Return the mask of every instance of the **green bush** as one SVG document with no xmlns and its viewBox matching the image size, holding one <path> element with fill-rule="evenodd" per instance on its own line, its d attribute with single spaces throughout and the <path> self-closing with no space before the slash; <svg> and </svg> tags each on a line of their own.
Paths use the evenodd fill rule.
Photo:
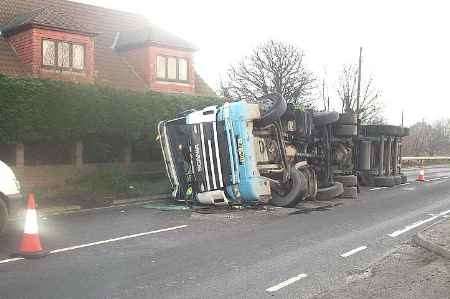
<svg viewBox="0 0 450 299">
<path fill-rule="evenodd" d="M 149 92 L 142 93 L 92 85 L 75 84 L 67 82 L 26 78 L 12 78 L 0 75 L 0 143 L 5 144 L 36 142 L 64 142 L 80 140 L 94 136 L 105 136 L 132 143 L 141 140 L 147 140 L 155 147 L 156 127 L 159 121 L 171 118 L 178 112 L 191 108 L 198 108 L 213 104 L 220 103 L 221 99 L 213 97 L 204 97 L 189 95 L 180 95 Z"/>
</svg>

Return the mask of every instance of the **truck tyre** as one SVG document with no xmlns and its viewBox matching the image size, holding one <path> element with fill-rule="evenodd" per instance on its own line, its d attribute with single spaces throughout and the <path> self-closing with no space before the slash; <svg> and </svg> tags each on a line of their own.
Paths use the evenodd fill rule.
<svg viewBox="0 0 450 299">
<path fill-rule="evenodd" d="M 335 182 L 332 186 L 324 188 L 320 188 L 317 190 L 317 194 L 316 199 L 319 200 L 330 200 L 337 197 L 343 193 L 344 191 L 342 183 L 338 182 Z"/>
<path fill-rule="evenodd" d="M 334 123 L 339 120 L 339 114 L 336 112 L 317 112 L 313 113 L 313 122 L 315 126 L 324 126 L 329 124 Z"/>
<path fill-rule="evenodd" d="M 260 127 L 264 127 L 280 119 L 282 115 L 286 112 L 287 108 L 287 104 L 285 100 L 281 95 L 277 94 L 270 94 L 265 96 L 258 98 L 257 102 L 260 103 L 260 107 L 263 106 L 260 110 L 261 112 L 261 118 L 255 121 L 255 126 Z"/>
<path fill-rule="evenodd" d="M 348 175 L 346 176 L 335 176 L 334 179 L 337 183 L 338 182 L 342 183 L 344 187 L 352 187 L 357 186 L 357 177 L 354 175 Z"/>
<path fill-rule="evenodd" d="M 395 175 L 394 178 L 395 185 L 400 185 L 402 182 L 402 177 L 399 175 Z"/>
<path fill-rule="evenodd" d="M 406 175 L 402 173 L 400 174 L 401 178 L 401 184 L 403 184 L 407 183 L 408 180 Z"/>
<path fill-rule="evenodd" d="M 274 191 L 272 193 L 272 197 L 270 201 L 270 204 L 281 207 L 292 207 L 296 205 L 303 197 L 306 191 L 306 187 L 307 185 L 305 176 L 296 168 L 292 167 L 290 173 L 290 177 L 291 181 L 289 185 L 290 185 L 290 190 L 286 194 L 282 195 Z"/>
<path fill-rule="evenodd" d="M 357 191 L 357 187 L 346 187 L 345 186 L 344 191 L 340 196 L 342 198 L 346 198 L 357 199 L 358 197 Z"/>
<path fill-rule="evenodd" d="M 404 130 L 399 126 L 387 125 L 369 125 L 365 127 L 369 136 L 378 136 L 382 135 L 389 136 L 401 136 L 404 134 Z"/>
<path fill-rule="evenodd" d="M 357 123 L 357 118 L 356 114 L 355 114 L 351 112 L 348 112 L 340 114 L 338 122 L 338 124 L 351 125 L 356 125 Z"/>
<path fill-rule="evenodd" d="M 3 233 L 4 230 L 7 222 L 8 216 L 8 210 L 5 202 L 0 196 L 0 234 Z"/>
<path fill-rule="evenodd" d="M 339 137 L 342 136 L 342 137 L 355 136 L 357 135 L 357 126 L 355 125 L 338 125 L 335 130 L 335 136 Z"/>
<path fill-rule="evenodd" d="M 401 138 L 402 137 L 409 136 L 410 134 L 410 129 L 406 127 L 404 127 L 403 130 Z"/>
<path fill-rule="evenodd" d="M 395 181 L 393 176 L 378 176 L 380 177 L 375 177 L 375 186 L 380 187 L 391 187 L 395 186 Z"/>
</svg>

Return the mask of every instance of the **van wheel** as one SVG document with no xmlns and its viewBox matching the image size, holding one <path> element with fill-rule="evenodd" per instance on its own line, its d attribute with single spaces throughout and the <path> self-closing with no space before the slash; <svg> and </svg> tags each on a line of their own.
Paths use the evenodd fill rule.
<svg viewBox="0 0 450 299">
<path fill-rule="evenodd" d="M 258 102 L 260 106 L 261 115 L 260 119 L 255 121 L 255 126 L 260 127 L 264 127 L 278 120 L 283 116 L 287 109 L 287 104 L 285 100 L 282 95 L 276 94 L 270 94 L 265 96 L 258 98 Z"/>
<path fill-rule="evenodd" d="M 8 216 L 8 210 L 6 205 L 3 199 L 0 198 L 0 234 L 3 233 L 4 230 L 7 222 Z"/>
<path fill-rule="evenodd" d="M 282 194 L 279 193 L 274 190 L 272 193 L 272 197 L 270 201 L 270 204 L 281 207 L 292 207 L 296 205 L 302 199 L 306 192 L 306 185 L 307 187 L 306 177 L 296 168 L 292 167 L 290 171 L 290 181 L 288 185 L 289 190 L 286 193 Z"/>
</svg>

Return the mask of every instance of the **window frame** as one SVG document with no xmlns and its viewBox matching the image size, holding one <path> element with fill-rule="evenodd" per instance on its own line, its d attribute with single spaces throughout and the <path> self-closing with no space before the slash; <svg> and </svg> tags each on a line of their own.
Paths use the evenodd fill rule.
<svg viewBox="0 0 450 299">
<path fill-rule="evenodd" d="M 156 79 L 160 81 L 172 82 L 183 83 L 189 83 L 190 81 L 190 77 L 189 72 L 190 68 L 189 63 L 189 59 L 185 57 L 180 57 L 169 55 L 161 54 L 157 54 L 156 56 L 155 67 Z M 168 76 L 168 58 L 172 58 L 176 59 L 176 79 L 169 79 Z M 179 77 L 179 60 L 182 59 L 186 61 L 186 80 L 180 80 Z M 158 74 L 158 66 L 157 59 L 158 61 L 158 56 L 164 58 L 165 66 L 165 77 L 163 78 L 159 77 Z"/>
<path fill-rule="evenodd" d="M 47 38 L 42 38 L 41 43 L 41 67 L 51 69 L 59 70 L 63 71 L 82 72 L 86 72 L 86 45 L 82 43 L 78 43 L 69 41 L 55 39 Z M 55 43 L 54 51 L 54 65 L 50 65 L 44 64 L 44 41 L 50 41 Z M 69 44 L 69 67 L 63 67 L 59 66 L 59 52 L 58 48 L 60 43 L 65 43 Z M 81 69 L 73 67 L 73 46 L 75 45 L 83 47 L 83 68 Z"/>
</svg>

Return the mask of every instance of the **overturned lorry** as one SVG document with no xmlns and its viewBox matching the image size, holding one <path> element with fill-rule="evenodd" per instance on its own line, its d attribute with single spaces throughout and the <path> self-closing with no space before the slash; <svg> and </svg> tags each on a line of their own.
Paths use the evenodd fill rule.
<svg viewBox="0 0 450 299">
<path fill-rule="evenodd" d="M 159 138 L 168 176 L 172 186 L 172 198 L 181 201 L 218 205 L 238 205 L 271 204 L 284 207 L 295 206 L 299 201 L 311 199 L 331 199 L 344 193 L 347 186 L 356 186 L 356 177 L 361 141 L 358 134 L 358 127 L 355 116 L 351 113 L 341 114 L 334 112 L 315 112 L 311 110 L 293 109 L 280 95 L 272 94 L 258 99 L 257 104 L 243 101 L 232 102 L 217 106 L 211 106 L 197 111 L 191 110 L 180 113 L 172 120 L 162 121 L 158 126 Z M 380 176 L 369 167 L 366 177 Z"/>
</svg>

